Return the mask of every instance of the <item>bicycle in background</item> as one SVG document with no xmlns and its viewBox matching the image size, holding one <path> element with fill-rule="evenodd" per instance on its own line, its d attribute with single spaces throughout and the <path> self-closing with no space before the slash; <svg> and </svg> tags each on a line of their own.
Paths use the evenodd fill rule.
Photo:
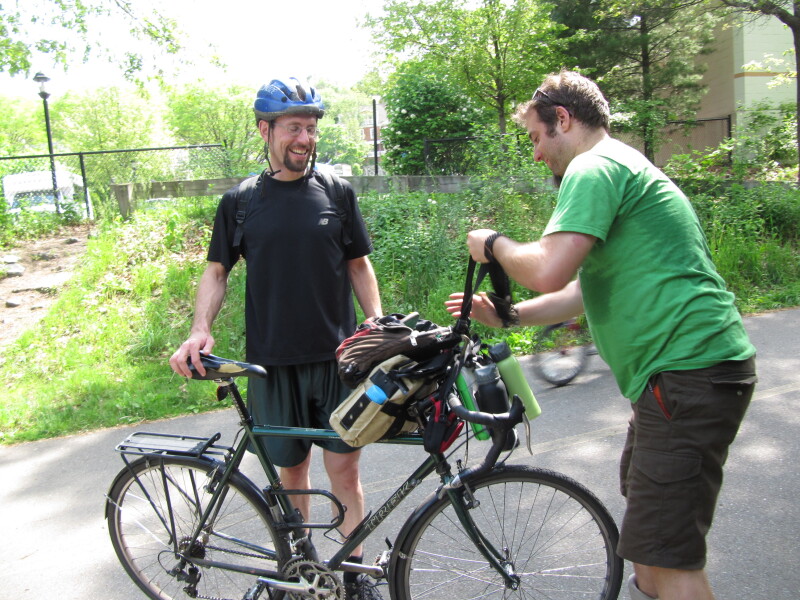
<svg viewBox="0 0 800 600">
<path fill-rule="evenodd" d="M 535 347 L 540 349 L 537 353 L 534 364 L 534 371 L 539 378 L 555 386 L 563 386 L 568 384 L 584 370 L 590 356 L 597 355 L 597 350 L 592 342 L 590 332 L 584 325 L 582 319 L 577 318 L 544 327 L 536 338 Z"/>
</svg>

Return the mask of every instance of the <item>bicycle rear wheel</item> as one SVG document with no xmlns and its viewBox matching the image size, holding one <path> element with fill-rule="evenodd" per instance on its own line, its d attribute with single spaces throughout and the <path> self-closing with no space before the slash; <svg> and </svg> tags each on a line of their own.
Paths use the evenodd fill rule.
<svg viewBox="0 0 800 600">
<path fill-rule="evenodd" d="M 278 570 L 291 557 L 287 542 L 276 534 L 266 503 L 257 488 L 240 473 L 234 473 L 223 491 L 223 495 L 198 541 L 190 548 L 191 537 L 211 498 L 220 471 L 218 463 L 210 460 L 167 456 L 140 459 L 121 471 L 109 492 L 106 512 L 111 540 L 118 557 L 130 577 L 153 600 L 186 599 L 186 575 L 192 576 L 194 567 L 187 563 L 178 574 L 179 561 L 175 553 L 175 541 L 181 553 L 195 558 L 220 561 L 245 569 Z M 197 593 L 205 597 L 239 599 L 257 582 L 257 575 L 216 568 L 197 567 L 200 579 L 196 586 Z"/>
<path fill-rule="evenodd" d="M 430 499 L 424 509 L 411 518 L 401 533 L 394 551 L 390 576 L 393 600 L 415 600 L 499 598 L 527 598 L 612 600 L 618 598 L 623 572 L 623 561 L 615 553 L 618 536 L 617 527 L 602 503 L 585 487 L 564 475 L 541 469 L 522 466 L 506 466 L 497 468 L 471 482 L 470 486 L 479 505 L 468 510 L 477 530 L 503 555 L 502 564 L 520 578 L 517 590 L 506 588 L 504 580 L 482 555 L 464 531 L 449 497 Z"/>
</svg>

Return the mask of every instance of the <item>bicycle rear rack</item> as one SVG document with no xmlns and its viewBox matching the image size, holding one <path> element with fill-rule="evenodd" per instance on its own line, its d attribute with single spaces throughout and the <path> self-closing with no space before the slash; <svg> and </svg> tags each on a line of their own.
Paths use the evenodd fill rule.
<svg viewBox="0 0 800 600">
<path fill-rule="evenodd" d="M 183 456 L 198 457 L 205 454 L 224 456 L 232 453 L 234 448 L 214 445 L 221 438 L 221 434 L 217 433 L 209 438 L 158 433 L 140 432 L 134 432 L 122 442 L 116 446 L 115 450 L 124 455 L 148 455 L 159 454 Z"/>
</svg>

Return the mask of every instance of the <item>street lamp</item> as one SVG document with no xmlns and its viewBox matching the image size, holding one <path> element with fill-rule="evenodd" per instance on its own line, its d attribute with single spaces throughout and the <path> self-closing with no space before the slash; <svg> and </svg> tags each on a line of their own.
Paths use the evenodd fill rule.
<svg viewBox="0 0 800 600">
<path fill-rule="evenodd" d="M 51 79 L 38 71 L 33 78 L 34 81 L 40 84 L 40 88 L 39 95 L 43 101 L 47 138 L 53 189 L 53 194 L 54 202 L 57 212 L 61 212 L 58 199 L 58 189 L 52 137 L 50 122 L 48 100 L 50 95 L 46 90 L 45 84 Z"/>
</svg>

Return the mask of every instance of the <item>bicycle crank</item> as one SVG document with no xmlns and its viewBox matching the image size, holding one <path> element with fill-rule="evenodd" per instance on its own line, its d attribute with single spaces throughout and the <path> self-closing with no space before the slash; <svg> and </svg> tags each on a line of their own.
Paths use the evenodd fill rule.
<svg viewBox="0 0 800 600">
<path fill-rule="evenodd" d="M 320 563 L 298 558 L 289 561 L 283 568 L 283 573 L 287 581 L 268 585 L 274 589 L 281 589 L 288 592 L 288 597 L 294 600 L 306 599 L 319 600 L 345 600 L 344 586 L 338 576 L 326 566 Z"/>
</svg>

